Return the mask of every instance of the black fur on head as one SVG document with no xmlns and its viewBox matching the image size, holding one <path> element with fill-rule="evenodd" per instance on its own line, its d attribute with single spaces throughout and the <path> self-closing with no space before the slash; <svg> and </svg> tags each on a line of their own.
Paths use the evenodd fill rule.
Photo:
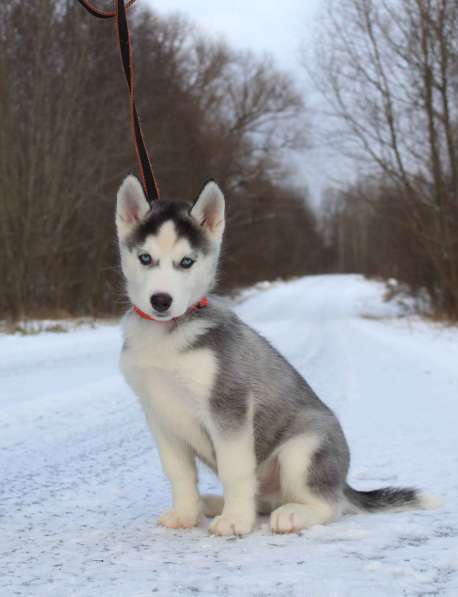
<svg viewBox="0 0 458 597">
<path fill-rule="evenodd" d="M 192 247 L 205 253 L 208 251 L 208 239 L 203 229 L 190 214 L 192 204 L 184 201 L 174 201 L 161 199 L 151 204 L 151 209 L 146 216 L 136 227 L 133 231 L 127 245 L 131 248 L 143 244 L 148 236 L 157 234 L 161 226 L 168 221 L 173 221 L 178 238 L 186 238 Z"/>
</svg>

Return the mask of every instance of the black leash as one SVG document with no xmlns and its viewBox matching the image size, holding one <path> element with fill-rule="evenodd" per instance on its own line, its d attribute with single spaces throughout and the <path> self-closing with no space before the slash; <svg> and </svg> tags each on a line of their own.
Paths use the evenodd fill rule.
<svg viewBox="0 0 458 597">
<path fill-rule="evenodd" d="M 136 0 L 128 0 L 125 6 L 124 0 L 115 0 L 116 4 L 115 11 L 111 12 L 103 11 L 94 6 L 87 0 L 77 0 L 89 13 L 98 18 L 105 19 L 115 18 L 118 43 L 122 64 L 129 91 L 130 108 L 131 114 L 132 133 L 145 194 L 147 199 L 150 204 L 155 200 L 159 199 L 160 194 L 158 185 L 154 176 L 149 155 L 144 139 L 137 111 L 135 99 L 135 84 L 134 69 L 131 59 L 131 45 L 126 10 L 132 6 Z"/>
</svg>

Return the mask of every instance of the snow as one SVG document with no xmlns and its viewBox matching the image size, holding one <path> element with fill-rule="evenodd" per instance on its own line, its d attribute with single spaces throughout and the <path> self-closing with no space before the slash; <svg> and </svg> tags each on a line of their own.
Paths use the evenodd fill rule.
<svg viewBox="0 0 458 597">
<path fill-rule="evenodd" d="M 155 518 L 169 505 L 169 489 L 140 409 L 116 368 L 121 341 L 118 326 L 108 325 L 77 329 L 63 334 L 44 333 L 31 336 L 0 336 L 0 596 L 93 597 L 142 597 L 156 595 L 359 597 L 436 595 L 451 597 L 458 596 L 458 445 L 457 434 L 458 396 L 458 330 L 428 323 L 414 317 L 396 318 L 396 309 L 382 301 L 383 285 L 355 276 L 318 276 L 267 286 L 250 293 L 236 308 L 240 316 L 263 333 L 296 365 L 327 403 L 339 414 L 353 451 L 351 482 L 360 489 L 389 484 L 415 485 L 447 499 L 440 510 L 343 517 L 332 525 L 316 527 L 298 535 L 272 536 L 266 519 L 260 519 L 255 532 L 246 538 L 219 538 L 208 536 L 205 526 L 188 531 L 172 531 L 156 527 Z M 201 469 L 202 491 L 219 491 L 219 485 L 211 473 Z"/>
</svg>

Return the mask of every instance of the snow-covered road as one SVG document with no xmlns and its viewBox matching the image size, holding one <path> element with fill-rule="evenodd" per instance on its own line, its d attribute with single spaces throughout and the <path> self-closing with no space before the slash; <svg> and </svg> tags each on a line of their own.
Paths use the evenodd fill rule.
<svg viewBox="0 0 458 597">
<path fill-rule="evenodd" d="M 104 325 L 63 334 L 44 334 L 28 337 L 0 336 L 0 596 L 87 597 L 132 597 L 188 595 L 338 597 L 416 596 L 423 595 L 458 597 L 458 332 L 412 319 L 374 319 L 392 310 L 381 302 L 382 286 L 355 276 L 316 276 L 255 292 L 236 308 L 240 315 L 270 339 L 296 366 L 341 419 L 353 453 L 351 483 L 361 489 L 387 484 L 417 485 L 447 498 L 442 510 L 346 517 L 331 525 L 290 536 L 271 536 L 266 520 L 260 519 L 255 533 L 243 539 L 208 537 L 205 527 L 188 531 L 171 531 L 154 526 L 156 517 L 168 505 L 169 491 L 139 406 L 116 370 L 121 338 L 117 327 Z M 209 472 L 201 470 L 202 490 L 219 490 L 218 483 Z"/>
</svg>

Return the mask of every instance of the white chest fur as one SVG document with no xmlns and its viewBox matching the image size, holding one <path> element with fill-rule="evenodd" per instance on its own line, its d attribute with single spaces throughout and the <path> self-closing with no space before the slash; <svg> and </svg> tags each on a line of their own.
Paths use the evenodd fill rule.
<svg viewBox="0 0 458 597">
<path fill-rule="evenodd" d="M 128 383 L 140 399 L 147 419 L 154 433 L 155 426 L 159 426 L 163 432 L 173 435 L 191 445 L 195 451 L 207 461 L 212 462 L 213 458 L 212 448 L 207 436 L 203 430 L 206 426 L 209 400 L 217 372 L 217 361 L 213 351 L 207 348 L 191 348 L 193 341 L 208 329 L 209 324 L 200 320 L 191 320 L 171 331 L 167 325 L 141 320 L 135 315 L 127 314 L 123 323 L 125 344 L 120 361 L 121 369 Z"/>
</svg>

